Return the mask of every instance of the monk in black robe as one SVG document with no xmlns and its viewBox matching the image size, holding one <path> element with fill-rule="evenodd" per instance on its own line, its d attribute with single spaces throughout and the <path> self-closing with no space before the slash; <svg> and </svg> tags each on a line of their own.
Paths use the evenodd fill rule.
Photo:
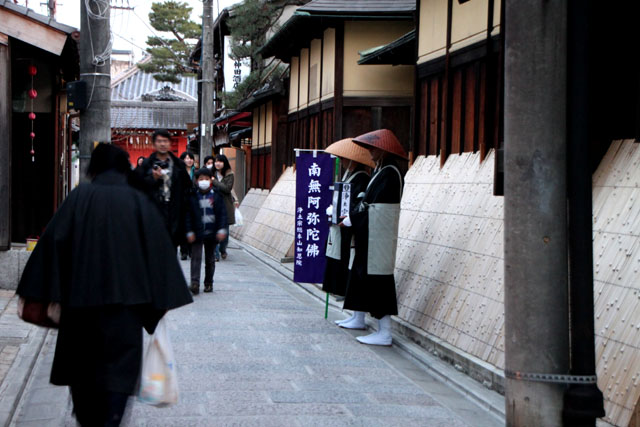
<svg viewBox="0 0 640 427">
<path fill-rule="evenodd" d="M 352 329 L 364 324 L 364 312 L 368 312 L 379 321 L 378 331 L 373 334 L 357 338 L 361 343 L 375 345 L 391 345 L 390 316 L 398 314 L 394 274 L 400 207 L 404 181 L 395 158 L 405 158 L 404 150 L 391 131 L 382 129 L 354 138 L 354 142 L 358 143 L 369 149 L 376 166 L 366 190 L 362 203 L 343 221 L 342 226 L 353 228 L 355 247 L 355 254 L 346 292 L 344 308 L 356 311 L 355 320 L 340 326 Z"/>
<path fill-rule="evenodd" d="M 76 417 L 81 426 L 119 425 L 129 396 L 135 393 L 142 362 L 142 327 L 151 334 L 166 311 L 192 302 L 167 229 L 157 209 L 146 196 L 128 184 L 130 169 L 127 152 L 111 145 L 101 144 L 93 151 L 88 171 L 93 181 L 73 190 L 51 220 L 27 263 L 16 293 L 24 300 L 59 304 L 61 308 L 58 337 L 50 380 L 53 384 L 70 386 Z"/>
<path fill-rule="evenodd" d="M 336 224 L 330 227 L 326 250 L 326 266 L 323 281 L 323 290 L 328 293 L 341 296 L 345 295 L 349 272 L 349 266 L 352 238 L 353 232 L 348 228 L 340 227 Z M 370 177 L 368 169 L 375 166 L 367 150 L 354 143 L 351 138 L 346 138 L 333 143 L 326 148 L 324 152 L 339 157 L 346 165 L 347 170 L 341 181 L 350 184 L 350 200 L 349 213 L 353 210 L 363 195 Z M 331 205 L 330 210 L 340 208 Z M 337 325 L 345 320 L 336 321 Z M 330 211 L 326 212 L 331 216 Z"/>
</svg>

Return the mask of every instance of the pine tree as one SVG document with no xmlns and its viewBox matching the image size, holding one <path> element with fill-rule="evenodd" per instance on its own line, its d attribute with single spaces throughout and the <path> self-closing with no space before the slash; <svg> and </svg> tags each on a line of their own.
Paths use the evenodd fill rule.
<svg viewBox="0 0 640 427">
<path fill-rule="evenodd" d="M 151 55 L 151 61 L 145 64 L 137 65 L 144 72 L 153 73 L 156 80 L 168 82 L 179 83 L 182 75 L 188 75 L 193 73 L 188 64 L 189 56 L 201 34 L 201 26 L 190 19 L 192 9 L 187 3 L 170 0 L 163 2 L 154 2 L 151 7 L 152 11 L 149 14 L 149 20 L 152 27 L 159 32 L 169 34 L 173 37 L 149 36 L 146 43 L 149 47 L 145 50 Z"/>
</svg>

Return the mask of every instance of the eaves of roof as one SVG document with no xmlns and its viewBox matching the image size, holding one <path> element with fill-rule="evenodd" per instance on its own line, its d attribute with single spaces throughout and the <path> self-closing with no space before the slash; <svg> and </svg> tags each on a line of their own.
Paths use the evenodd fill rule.
<svg viewBox="0 0 640 427">
<path fill-rule="evenodd" d="M 401 15 L 412 15 L 416 8 L 416 0 L 314 0 L 299 8 L 298 12 L 312 14 L 318 16 L 333 16 L 337 15 L 356 16 L 363 16 L 380 15 L 384 16 Z"/>
<path fill-rule="evenodd" d="M 250 96 L 244 100 L 238 105 L 237 109 L 241 111 L 245 111 L 249 110 L 254 106 L 260 103 L 262 103 L 276 96 L 283 96 L 286 92 L 284 84 L 281 80 L 276 80 L 273 82 L 271 82 L 260 89 L 256 91 Z"/>
<path fill-rule="evenodd" d="M 56 21 L 51 17 L 36 13 L 33 10 L 26 7 L 15 4 L 12 0 L 0 0 L 0 6 L 15 13 L 23 15 L 28 18 L 46 25 L 56 29 L 67 34 L 71 34 L 79 29 Z"/>
<path fill-rule="evenodd" d="M 415 54 L 416 30 L 412 31 L 393 41 L 385 45 L 366 50 L 359 53 L 361 57 L 357 64 L 361 65 L 375 65 L 380 64 L 403 65 L 415 65 L 416 61 Z"/>
</svg>

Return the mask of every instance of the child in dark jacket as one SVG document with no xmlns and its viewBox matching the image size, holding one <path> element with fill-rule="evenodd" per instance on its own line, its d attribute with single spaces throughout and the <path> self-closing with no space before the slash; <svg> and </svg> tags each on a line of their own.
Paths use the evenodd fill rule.
<svg viewBox="0 0 640 427">
<path fill-rule="evenodd" d="M 191 272 L 191 283 L 190 290 L 195 295 L 199 293 L 202 256 L 204 248 L 205 267 L 204 292 L 213 292 L 213 279 L 215 268 L 214 250 L 219 241 L 224 240 L 226 236 L 227 218 L 225 205 L 221 194 L 211 186 L 212 172 L 206 168 L 201 168 L 195 174 L 197 188 L 191 197 L 189 213 L 186 220 L 187 239 L 192 245 Z"/>
</svg>

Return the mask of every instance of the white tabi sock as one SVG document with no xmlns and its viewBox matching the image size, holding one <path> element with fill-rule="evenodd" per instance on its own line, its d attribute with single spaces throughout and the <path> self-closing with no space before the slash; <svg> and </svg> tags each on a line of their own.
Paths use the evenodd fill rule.
<svg viewBox="0 0 640 427">
<path fill-rule="evenodd" d="M 357 317 L 355 313 L 351 315 L 352 316 L 346 319 L 334 320 L 333 324 L 334 322 L 337 326 L 338 325 L 342 323 L 345 323 L 350 322 Z"/>
<path fill-rule="evenodd" d="M 391 320 L 389 314 L 378 321 L 379 325 L 378 331 L 374 333 L 366 336 L 358 337 L 357 336 L 357 340 L 361 343 L 371 345 L 388 346 L 392 346 L 391 325 Z"/>
<path fill-rule="evenodd" d="M 340 324 L 349 322 L 355 319 L 356 317 L 355 311 L 353 315 L 352 313 L 352 316 L 346 319 L 336 320 L 335 323 L 336 325 L 340 325 Z"/>
<path fill-rule="evenodd" d="M 357 329 L 361 330 L 366 329 L 366 325 L 364 320 L 365 318 L 365 313 L 360 311 L 354 311 L 354 318 L 348 322 L 340 323 L 339 326 L 346 329 Z"/>
</svg>

